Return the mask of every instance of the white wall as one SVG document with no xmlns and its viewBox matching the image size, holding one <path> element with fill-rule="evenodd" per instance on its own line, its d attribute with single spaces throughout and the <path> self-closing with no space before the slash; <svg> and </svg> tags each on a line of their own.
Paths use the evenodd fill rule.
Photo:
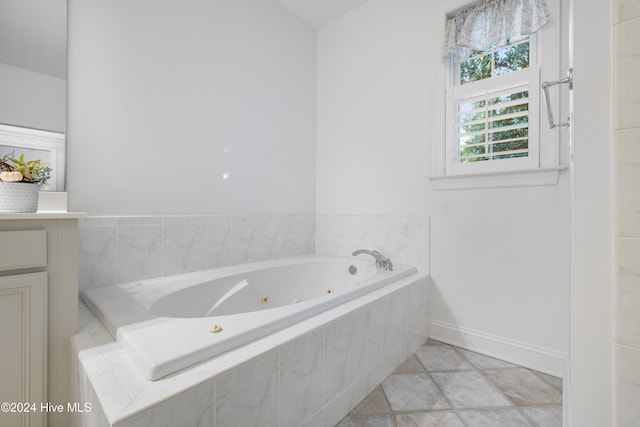
<svg viewBox="0 0 640 427">
<path fill-rule="evenodd" d="M 274 0 L 225 1 L 191 0 L 185 2 L 145 0 L 135 2 L 102 0 L 71 0 L 69 6 L 68 192 L 71 210 L 87 211 L 91 215 L 239 213 L 312 213 L 315 209 L 315 173 L 316 35 L 314 30 L 301 22 Z"/>
<path fill-rule="evenodd" d="M 429 31 L 432 26 L 429 1 L 389 1 L 371 0 L 363 6 L 320 29 L 318 37 L 318 110 L 317 185 L 317 209 L 319 213 L 360 214 L 397 214 L 429 212 L 432 203 L 427 193 L 429 185 L 431 147 L 429 143 L 432 127 L 427 117 L 433 114 L 433 77 L 439 60 L 438 48 Z"/>
<path fill-rule="evenodd" d="M 571 426 L 590 427 L 610 425 L 623 426 L 614 421 L 613 403 L 615 399 L 613 390 L 613 224 L 612 129 L 612 53 L 613 47 L 612 26 L 613 0 L 589 3 L 572 0 L 573 27 L 572 62 L 575 72 L 573 100 L 574 106 L 573 118 L 572 213 L 571 362 L 569 406 Z"/>
<path fill-rule="evenodd" d="M 66 80 L 5 64 L 0 63 L 0 112 L 0 123 L 57 132 L 65 132 L 66 124 Z"/>
<path fill-rule="evenodd" d="M 433 191 L 430 183 L 432 148 L 440 124 L 434 117 L 439 106 L 440 29 L 438 4 L 416 0 L 371 0 L 366 4 L 320 29 L 318 48 L 318 104 L 317 211 L 323 214 L 415 214 L 431 216 L 431 271 L 435 284 L 432 294 L 432 335 L 529 366 L 562 375 L 568 346 L 570 262 L 570 187 L 566 171 L 555 186 L 483 190 Z"/>
</svg>

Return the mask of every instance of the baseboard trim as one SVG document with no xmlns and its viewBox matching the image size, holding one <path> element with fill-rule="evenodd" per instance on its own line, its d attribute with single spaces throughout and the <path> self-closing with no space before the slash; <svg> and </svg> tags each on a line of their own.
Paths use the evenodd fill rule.
<svg viewBox="0 0 640 427">
<path fill-rule="evenodd" d="M 430 338 L 466 349 L 477 352 L 538 371 L 558 377 L 565 377 L 567 365 L 567 355 L 524 343 L 475 330 L 435 320 L 431 320 L 430 325 Z"/>
</svg>

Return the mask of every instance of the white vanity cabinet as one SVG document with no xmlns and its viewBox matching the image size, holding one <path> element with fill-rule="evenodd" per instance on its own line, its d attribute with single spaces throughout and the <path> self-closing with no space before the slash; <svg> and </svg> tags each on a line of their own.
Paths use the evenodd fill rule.
<svg viewBox="0 0 640 427">
<path fill-rule="evenodd" d="M 3 427 L 42 426 L 46 425 L 46 414 L 41 410 L 40 403 L 46 401 L 45 391 L 46 385 L 46 273 L 32 273 L 0 277 L 0 401 L 5 406 L 0 413 L 0 423 Z"/>
<path fill-rule="evenodd" d="M 10 412 L 5 412 L 6 406 L 0 412 L 0 427 L 29 426 L 67 427 L 70 423 L 69 405 L 70 401 L 70 337 L 77 332 L 77 310 L 78 286 L 77 282 L 78 234 L 77 220 L 86 215 L 69 213 L 37 214 L 0 214 L 0 404 L 8 401 Z M 63 411 L 47 410 L 62 405 Z"/>
</svg>

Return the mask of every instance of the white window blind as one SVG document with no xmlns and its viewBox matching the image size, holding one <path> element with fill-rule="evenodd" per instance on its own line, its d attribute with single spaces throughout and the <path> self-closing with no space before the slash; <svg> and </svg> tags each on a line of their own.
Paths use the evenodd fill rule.
<svg viewBox="0 0 640 427">
<path fill-rule="evenodd" d="M 528 114 L 529 101 L 528 97 L 529 87 L 526 85 L 499 92 L 491 92 L 475 99 L 467 100 L 457 104 L 457 120 L 458 162 L 467 162 L 519 157 L 528 157 Z"/>
<path fill-rule="evenodd" d="M 448 140 L 447 163 L 452 174 L 473 173 L 538 167 L 538 114 L 539 96 L 537 70 L 524 69 L 493 77 L 488 79 L 453 87 L 449 90 L 448 101 L 450 108 L 447 117 Z"/>
</svg>

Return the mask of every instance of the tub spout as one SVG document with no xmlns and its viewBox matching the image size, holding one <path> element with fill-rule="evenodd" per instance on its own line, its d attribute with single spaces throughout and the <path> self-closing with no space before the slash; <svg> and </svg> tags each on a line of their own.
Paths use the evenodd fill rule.
<svg viewBox="0 0 640 427">
<path fill-rule="evenodd" d="M 387 271 L 393 271 L 393 265 L 390 259 L 387 258 L 379 252 L 375 250 L 360 249 L 353 252 L 351 256 L 356 256 L 360 254 L 367 254 L 371 256 L 376 260 L 376 264 L 378 268 L 383 269 Z"/>
</svg>

